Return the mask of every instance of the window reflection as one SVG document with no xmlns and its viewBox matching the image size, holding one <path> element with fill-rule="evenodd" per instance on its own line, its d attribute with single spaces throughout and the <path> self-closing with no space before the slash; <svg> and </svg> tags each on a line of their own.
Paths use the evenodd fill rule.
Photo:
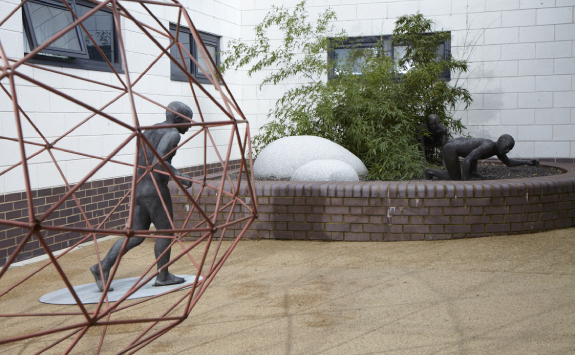
<svg viewBox="0 0 575 355">
<path fill-rule="evenodd" d="M 83 23 L 84 26 L 108 59 L 109 61 L 114 62 L 114 49 L 115 47 L 113 31 L 113 18 L 111 13 L 100 11 L 86 19 Z M 83 29 L 81 31 L 84 42 L 87 48 L 89 59 L 103 62 L 104 59 L 93 43 Z M 77 5 L 77 16 L 80 17 L 84 15 L 92 9 L 89 6 Z"/>
<path fill-rule="evenodd" d="M 206 61 L 202 54 L 200 50 L 198 50 L 199 54 L 198 59 L 198 63 L 201 68 L 209 75 L 210 73 L 209 69 L 210 61 Z M 206 43 L 206 47 L 209 57 L 210 55 L 214 62 L 216 61 L 216 48 L 215 46 L 207 45 Z"/>
</svg>

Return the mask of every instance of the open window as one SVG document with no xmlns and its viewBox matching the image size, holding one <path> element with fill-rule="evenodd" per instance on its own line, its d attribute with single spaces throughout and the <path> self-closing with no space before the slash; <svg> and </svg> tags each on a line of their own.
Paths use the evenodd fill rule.
<svg viewBox="0 0 575 355">
<path fill-rule="evenodd" d="M 53 36 L 75 21 L 72 14 L 64 4 L 50 1 L 38 0 L 30 0 L 23 5 L 24 15 L 25 30 L 29 45 L 31 49 L 35 48 L 43 44 Z M 83 42 L 79 27 L 77 26 L 55 41 L 42 51 L 46 53 L 68 57 L 84 58 L 89 59 L 85 45 Z M 76 5 L 71 1 L 67 2 L 74 11 Z"/>
<path fill-rule="evenodd" d="M 101 50 L 116 71 L 121 72 L 117 47 L 117 34 L 114 24 L 112 12 L 106 9 L 102 9 L 91 16 L 82 23 L 90 35 L 89 37 L 81 26 L 77 26 L 47 47 L 33 58 L 30 62 L 34 63 L 103 71 L 112 71 L 97 47 Z M 23 7 L 24 39 L 24 52 L 28 53 L 35 48 L 41 45 L 55 34 L 74 22 L 74 16 L 60 0 L 29 0 Z M 82 0 L 66 0 L 79 19 L 94 7 L 94 3 Z"/>
<path fill-rule="evenodd" d="M 179 40 L 193 56 L 204 71 L 209 74 L 208 64 L 211 63 L 209 59 L 203 57 L 188 28 L 180 26 L 180 30 L 178 38 Z M 203 32 L 199 32 L 200 36 L 206 47 L 208 54 L 218 66 L 219 65 L 220 37 L 215 35 Z M 192 61 L 185 52 L 181 51 L 184 56 L 184 61 L 189 72 L 199 83 L 211 83 L 208 79 L 202 72 Z M 187 75 L 180 70 L 172 61 L 171 64 L 171 80 L 176 81 L 187 81 Z M 175 45 L 170 48 L 170 54 L 181 63 L 180 54 L 178 49 Z M 175 37 L 176 31 L 176 24 L 170 24 L 170 31 Z"/>
</svg>

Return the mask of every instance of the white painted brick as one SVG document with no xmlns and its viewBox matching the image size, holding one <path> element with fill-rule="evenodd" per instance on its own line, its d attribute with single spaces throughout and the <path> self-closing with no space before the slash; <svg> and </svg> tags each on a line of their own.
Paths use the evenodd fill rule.
<svg viewBox="0 0 575 355">
<path fill-rule="evenodd" d="M 534 142 L 521 142 L 516 140 L 513 150 L 506 155 L 511 158 L 531 158 L 536 156 L 534 152 Z"/>
<path fill-rule="evenodd" d="M 90 135 L 90 129 L 89 124 L 90 123 L 86 122 L 77 127 L 81 122 L 87 118 L 87 115 L 82 114 L 78 113 L 67 113 L 63 115 L 64 117 L 65 130 L 67 131 L 75 128 L 72 134 L 75 136 Z"/>
<path fill-rule="evenodd" d="M 553 103 L 553 107 L 568 107 L 570 108 L 574 106 L 575 100 L 575 91 L 571 91 L 567 92 L 555 92 L 554 94 Z"/>
<path fill-rule="evenodd" d="M 507 93 L 503 94 L 484 94 L 484 109 L 513 109 L 517 108 L 517 94 L 513 93 Z"/>
<path fill-rule="evenodd" d="M 363 36 L 375 34 L 379 34 L 378 32 L 374 33 L 372 29 L 374 24 L 375 20 L 355 20 L 353 21 L 346 21 L 342 22 L 341 29 L 346 31 L 349 35 L 354 36 Z"/>
<path fill-rule="evenodd" d="M 505 126 L 499 125 L 501 126 L 484 126 L 484 138 L 491 139 L 496 141 L 500 136 L 504 134 L 508 134 L 515 138 L 517 137 L 517 126 Z"/>
<path fill-rule="evenodd" d="M 569 6 L 575 6 L 575 0 L 556 0 L 556 4 L 554 4 L 558 7 Z"/>
<path fill-rule="evenodd" d="M 6 192 L 10 192 L 23 191 L 25 188 L 25 181 L 23 177 L 24 175 L 21 167 L 18 167 L 8 172 L 3 175 L 5 178 L 5 188 Z M 35 171 L 37 176 L 36 166 L 29 166 L 32 170 L 31 172 L 33 175 Z"/>
<path fill-rule="evenodd" d="M 553 140 L 553 135 L 552 126 L 518 126 L 518 135 L 517 139 L 523 141 L 549 141 Z"/>
<path fill-rule="evenodd" d="M 379 19 L 387 17 L 387 4 L 378 3 L 374 4 L 357 4 L 357 20 L 374 19 Z"/>
<path fill-rule="evenodd" d="M 268 10 L 253 10 L 251 11 L 243 11 L 242 14 L 242 25 L 251 25 L 255 26 L 259 24 L 264 18 L 265 16 L 268 12 Z"/>
<path fill-rule="evenodd" d="M 501 59 L 501 45 L 488 45 L 484 46 L 477 46 L 473 51 L 469 57 L 469 60 L 474 62 L 477 61 L 496 61 Z"/>
<path fill-rule="evenodd" d="M 567 91 L 571 90 L 572 75 L 554 75 L 550 76 L 536 76 L 536 91 Z"/>
<path fill-rule="evenodd" d="M 506 125 L 533 125 L 535 121 L 534 116 L 535 118 L 535 110 L 531 109 L 518 109 L 514 110 L 501 110 L 501 124 Z"/>
<path fill-rule="evenodd" d="M 539 109 L 535 110 L 535 124 L 567 124 L 571 123 L 570 116 L 570 108 L 554 108 L 550 109 Z"/>
<path fill-rule="evenodd" d="M 571 108 L 571 123 L 574 124 L 575 124 L 575 108 Z"/>
<path fill-rule="evenodd" d="M 520 8 L 522 9 L 535 8 L 543 8 L 554 7 L 555 5 L 555 0 L 520 0 Z"/>
<path fill-rule="evenodd" d="M 496 44 L 515 43 L 519 42 L 519 28 L 500 28 L 498 29 L 489 29 L 485 30 L 485 44 Z"/>
<path fill-rule="evenodd" d="M 498 0 L 486 0 L 486 11 L 493 11 L 512 10 L 516 10 L 520 8 L 520 4 L 519 0 L 508 0 L 504 1 Z"/>
<path fill-rule="evenodd" d="M 400 2 L 388 3 L 388 18 L 393 19 L 408 14 L 416 14 L 419 10 L 419 1 L 404 1 Z"/>
<path fill-rule="evenodd" d="M 501 79 L 501 92 L 531 92 L 535 91 L 535 77 L 530 76 L 528 77 L 510 77 Z"/>
<path fill-rule="evenodd" d="M 484 126 L 478 126 L 468 125 L 467 124 L 466 129 L 463 133 L 463 135 L 467 134 L 468 135 L 475 138 L 484 138 L 485 135 L 484 130 L 485 132 Z"/>
<path fill-rule="evenodd" d="M 429 16 L 435 23 L 435 29 L 436 31 L 440 30 L 447 29 L 452 31 L 452 37 L 455 30 L 467 30 L 467 15 L 461 14 L 447 14 L 445 15 Z M 453 36 L 452 39 L 453 42 Z"/>
<path fill-rule="evenodd" d="M 65 173 L 66 177 L 70 183 L 76 183 L 78 182 L 87 176 L 91 169 L 91 163 L 89 159 L 79 159 L 77 160 L 71 160 L 66 162 L 66 168 Z"/>
<path fill-rule="evenodd" d="M 50 107 L 50 93 L 43 89 L 38 87 L 24 86 L 16 86 L 17 90 L 18 103 L 22 108 L 25 112 L 43 112 L 47 111 Z M 6 87 L 8 91 L 11 88 Z M 3 92 L 0 94 L 5 95 Z M 29 98 L 34 98 L 33 100 Z"/>
<path fill-rule="evenodd" d="M 571 24 L 556 25 L 555 28 L 555 40 L 558 41 L 571 40 L 575 40 L 575 24 L 571 23 Z"/>
<path fill-rule="evenodd" d="M 535 151 L 538 157 L 551 157 L 558 158 L 569 157 L 570 151 L 570 142 L 535 142 Z"/>
<path fill-rule="evenodd" d="M 516 76 L 518 71 L 518 61 L 498 61 L 496 62 L 486 62 L 484 68 L 484 73 L 485 77 L 499 77 L 512 76 Z"/>
<path fill-rule="evenodd" d="M 554 73 L 557 74 L 575 74 L 575 58 L 564 58 L 560 59 L 555 59 L 554 62 L 555 68 Z"/>
<path fill-rule="evenodd" d="M 355 5 L 344 5 L 340 6 L 334 6 L 330 8 L 336 13 L 338 21 L 356 20 L 357 18 L 357 6 Z"/>
<path fill-rule="evenodd" d="M 559 42 L 536 43 L 536 54 L 537 58 L 552 58 L 569 57 L 571 56 L 572 42 L 570 41 L 563 41 Z"/>
<path fill-rule="evenodd" d="M 536 10 L 530 10 L 503 11 L 501 14 L 502 18 L 502 27 L 509 27 L 530 26 L 535 25 L 536 21 Z"/>
<path fill-rule="evenodd" d="M 79 151 L 79 138 L 75 137 L 65 137 L 57 142 L 56 146 L 60 148 L 65 149 L 72 151 Z M 55 158 L 58 162 L 71 160 L 79 158 L 78 155 L 65 152 L 57 150 L 52 150 L 53 154 Z M 65 173 L 65 169 L 64 170 Z"/>
<path fill-rule="evenodd" d="M 469 124 L 474 125 L 498 125 L 501 123 L 500 116 L 500 110 L 473 110 L 468 112 L 468 120 Z"/>
<path fill-rule="evenodd" d="M 522 27 L 519 29 L 520 33 L 519 40 L 520 38 L 520 42 L 540 42 L 553 41 L 555 34 L 555 26 L 549 25 L 551 26 L 538 26 Z"/>
<path fill-rule="evenodd" d="M 535 50 L 536 46 L 535 43 L 523 43 L 519 44 L 511 44 L 502 46 L 501 53 L 501 60 L 526 59 L 535 59 Z"/>
<path fill-rule="evenodd" d="M 479 93 L 499 93 L 501 86 L 501 78 L 479 78 L 477 79 L 467 79 L 466 85 L 469 91 L 474 94 Z M 473 97 L 475 98 L 475 94 Z"/>
<path fill-rule="evenodd" d="M 452 1 L 452 13 L 461 13 L 466 14 L 470 13 L 483 12 L 485 9 L 485 0 L 475 0 L 471 1 Z"/>
<path fill-rule="evenodd" d="M 553 107 L 553 94 L 548 92 L 543 92 L 539 93 L 518 93 L 518 108 L 548 108 Z"/>
<path fill-rule="evenodd" d="M 466 29 L 478 29 L 482 31 L 485 29 L 490 28 L 492 29 L 501 27 L 501 12 L 481 12 L 469 15 L 467 20 L 467 24 Z"/>
<path fill-rule="evenodd" d="M 468 78 L 483 78 L 484 76 L 484 63 L 479 62 L 475 62 L 473 63 L 469 63 L 468 66 L 468 71 L 467 73 L 461 74 L 462 78 L 466 76 Z M 453 73 L 452 74 L 452 79 L 456 79 L 457 78 L 457 74 Z"/>
<path fill-rule="evenodd" d="M 560 8 L 555 8 L 537 9 L 537 25 L 559 24 L 564 23 L 569 23 L 573 22 L 573 7 L 562 7 Z"/>
<path fill-rule="evenodd" d="M 484 103 L 485 99 L 483 94 L 478 94 L 474 93 L 472 96 L 473 100 L 471 104 L 468 109 L 471 110 L 480 110 L 484 108 Z"/>
<path fill-rule="evenodd" d="M 439 15 L 450 14 L 451 12 L 451 1 L 439 0 L 428 0 L 424 1 L 421 1 L 419 7 L 419 11 L 425 16 Z"/>
<path fill-rule="evenodd" d="M 2 26 L 2 30 L 17 32 L 22 33 L 23 29 L 22 20 L 22 10 L 20 9 L 11 16 L 11 18 L 6 21 Z M 15 4 L 9 4 L 0 0 L 0 14 L 0 20 L 2 20 L 12 11 L 13 11 L 16 6 Z"/>
<path fill-rule="evenodd" d="M 541 59 L 539 60 L 523 60 L 519 61 L 518 76 L 538 75 L 549 75 L 553 74 L 553 59 Z"/>
<path fill-rule="evenodd" d="M 313 6 L 328 6 L 339 5 L 341 4 L 341 0 L 313 0 L 311 4 Z"/>
<path fill-rule="evenodd" d="M 24 49 L 23 37 L 22 32 L 17 32 L 0 29 L 0 38 L 2 38 L 2 45 L 7 57 L 14 59 L 18 59 L 23 57 Z"/>
</svg>

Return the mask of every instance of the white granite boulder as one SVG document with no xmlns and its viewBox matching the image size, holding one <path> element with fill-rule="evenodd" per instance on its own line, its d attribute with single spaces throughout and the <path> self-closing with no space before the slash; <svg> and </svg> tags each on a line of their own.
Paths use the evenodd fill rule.
<svg viewBox="0 0 575 355">
<path fill-rule="evenodd" d="M 354 169 L 357 175 L 361 176 L 367 174 L 367 169 L 360 159 L 343 147 L 335 143 L 323 138 L 312 136 L 293 136 L 282 138 L 271 143 L 260 152 L 254 164 L 254 173 L 256 178 L 260 179 L 264 179 L 272 177 L 279 178 L 290 178 L 297 169 L 305 164 L 315 160 L 322 160 L 329 159 L 338 160 L 346 163 Z"/>
<path fill-rule="evenodd" d="M 340 160 L 328 159 L 323 160 L 315 160 L 307 163 L 298 168 L 291 177 L 291 181 L 359 181 L 358 175 L 352 166 Z"/>
</svg>

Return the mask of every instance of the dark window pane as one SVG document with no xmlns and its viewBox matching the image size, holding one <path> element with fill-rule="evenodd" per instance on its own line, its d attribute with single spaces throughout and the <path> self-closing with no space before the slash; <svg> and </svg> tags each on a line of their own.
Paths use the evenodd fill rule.
<svg viewBox="0 0 575 355">
<path fill-rule="evenodd" d="M 187 68 L 188 72 L 191 72 L 191 61 L 189 57 L 184 50 L 181 50 L 184 58 L 185 65 L 183 64 L 178 47 L 174 44 L 171 48 L 170 53 L 176 59 L 178 63 Z M 187 76 L 177 67 L 175 63 L 170 62 L 171 68 L 171 73 L 172 79 L 184 80 L 187 81 Z M 190 35 L 180 29 L 180 32 L 178 38 L 179 40 L 190 53 L 192 52 L 191 44 Z M 175 29 L 172 29 L 171 32 L 173 36 L 177 35 Z"/>
<path fill-rule="evenodd" d="M 30 27 L 33 32 L 38 46 L 42 44 L 74 21 L 72 14 L 65 8 L 54 7 L 35 3 L 30 1 L 25 4 L 32 23 Z M 76 30 L 72 29 L 49 46 L 52 47 L 66 50 L 81 51 L 82 49 Z"/>
<path fill-rule="evenodd" d="M 108 59 L 110 62 L 114 62 L 115 53 L 114 52 L 115 45 L 114 40 L 113 21 L 113 17 L 111 13 L 103 11 L 99 11 L 83 22 L 84 26 Z M 97 48 L 84 31 L 85 30 L 81 29 L 82 37 L 87 48 L 89 59 L 104 62 L 104 60 Z M 92 9 L 86 6 L 78 5 L 77 8 L 77 16 L 80 17 L 84 15 Z"/>
</svg>

